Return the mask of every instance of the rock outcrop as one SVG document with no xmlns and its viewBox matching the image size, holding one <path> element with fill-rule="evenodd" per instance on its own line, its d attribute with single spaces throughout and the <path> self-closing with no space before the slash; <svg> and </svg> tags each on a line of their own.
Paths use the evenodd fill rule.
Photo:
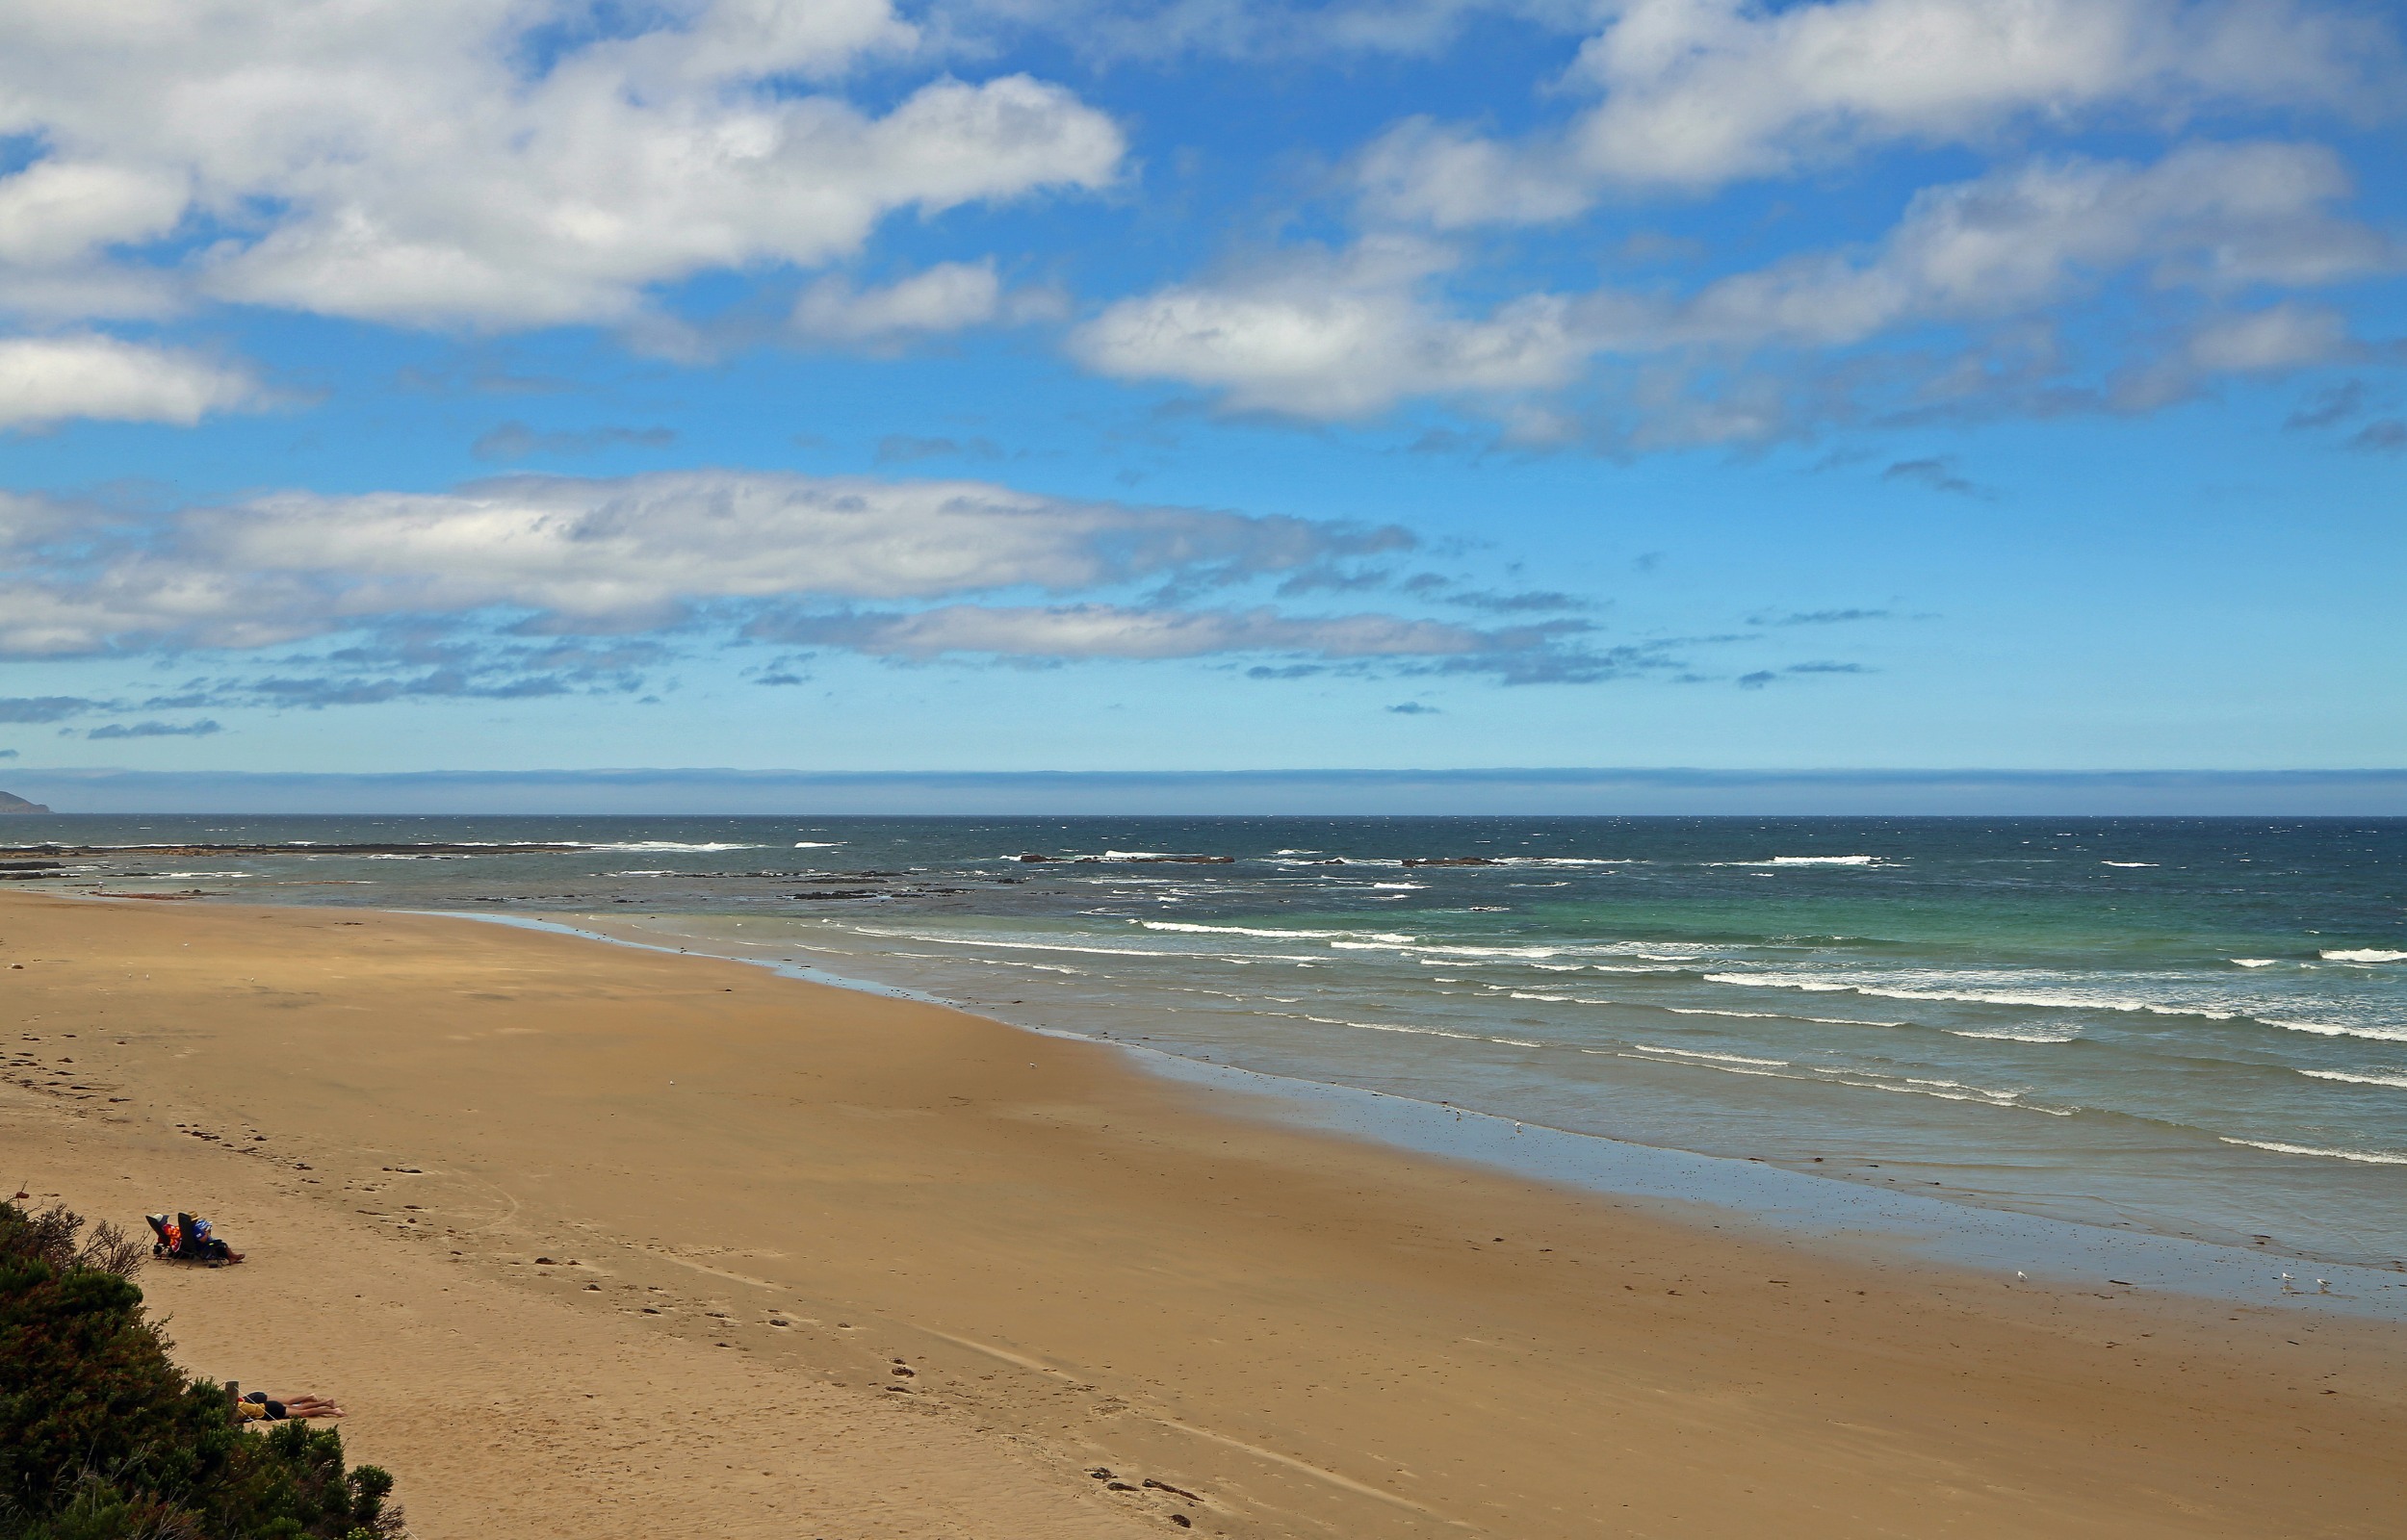
<svg viewBox="0 0 2407 1540">
<path fill-rule="evenodd" d="M 0 815 L 13 814 L 36 814 L 46 813 L 51 810 L 47 807 L 6 792 L 0 792 Z"/>
</svg>

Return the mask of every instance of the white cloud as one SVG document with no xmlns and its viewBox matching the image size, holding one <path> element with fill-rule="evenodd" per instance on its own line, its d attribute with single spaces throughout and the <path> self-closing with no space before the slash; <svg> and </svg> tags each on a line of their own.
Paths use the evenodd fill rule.
<svg viewBox="0 0 2407 1540">
<path fill-rule="evenodd" d="M 191 425 L 208 413 L 255 404 L 263 394 L 248 373 L 186 352 L 138 346 L 95 333 L 56 337 L 0 339 L 0 427 L 42 425 L 76 417 Z"/>
<path fill-rule="evenodd" d="M 1067 310 L 1063 295 L 1052 290 L 1006 291 L 992 262 L 939 264 L 885 286 L 860 290 L 842 276 L 829 275 L 805 289 L 790 317 L 793 329 L 801 336 L 818 340 L 863 344 L 889 343 L 912 336 L 950 332 L 980 326 L 1057 319 Z"/>
<path fill-rule="evenodd" d="M 2329 309 L 2287 303 L 2247 314 L 2221 318 L 2194 332 L 2187 345 L 2187 359 L 2201 371 L 2217 373 L 2284 371 L 2349 357 L 2355 350 L 2342 317 Z"/>
<path fill-rule="evenodd" d="M 2319 285 L 2398 269 L 2402 253 L 2382 234 L 2333 211 L 2352 189 L 2339 159 L 2320 145 L 2258 143 L 2184 146 L 2150 166 L 2074 159 L 2033 163 L 1917 193 L 1896 225 L 1870 248 L 1809 253 L 1719 279 L 1690 293 L 1613 289 L 1522 295 L 1477 315 L 1451 312 L 1436 290 L 1446 263 L 1435 247 L 1390 236 L 1372 236 L 1341 259 L 1312 257 L 1214 285 L 1179 285 L 1112 306 L 1075 335 L 1073 346 L 1091 368 L 1125 377 L 1172 379 L 1222 392 L 1229 406 L 1323 420 L 1360 417 L 1417 395 L 1482 398 L 1523 438 L 1557 438 L 1574 429 L 1530 397 L 1582 378 L 1600 356 L 1646 368 L 1709 353 L 1729 359 L 1770 349 L 1829 353 L 1933 324 L 1975 329 L 2052 317 L 2108 284 L 2135 275 L 2156 291 L 2217 296 L 2256 288 Z M 1631 381 L 1629 406 L 1669 427 L 1671 441 L 1743 442 L 1782 432 L 1795 413 L 1773 381 L 1743 379 L 1707 403 L 1688 396 L 1673 373 Z M 2252 342 L 2203 332 L 2192 355 L 2196 369 L 2270 367 L 2238 360 L 2289 352 L 2303 362 L 2308 330 L 2331 357 L 2340 324 L 2320 311 L 2248 321 Z"/>
<path fill-rule="evenodd" d="M 846 340 L 865 340 L 900 332 L 941 332 L 985 324 L 996 319 L 1001 307 L 1002 287 L 992 264 L 941 264 L 886 287 L 862 291 L 841 277 L 824 278 L 804 292 L 791 317 L 796 329 L 808 336 Z"/>
<path fill-rule="evenodd" d="M 222 298 L 392 321 L 515 326 L 627 317 L 648 285 L 766 263 L 817 264 L 853 251 L 888 213 L 1021 196 L 1047 188 L 1100 188 L 1116 176 L 1124 145 L 1116 125 L 1062 89 L 1017 74 L 977 84 L 938 78 L 875 116 L 802 81 L 830 82 L 863 58 L 909 51 L 919 36 L 884 0 L 681 0 L 631 34 L 572 42 L 594 17 L 572 0 L 370 0 L 340 6 L 295 1 L 0 0 L 0 133 L 40 137 L 51 154 L 0 185 L 0 300 L 57 307 L 67 270 L 91 268 L 94 251 L 144 242 L 180 226 L 216 234 L 195 269 L 201 291 Z"/>
<path fill-rule="evenodd" d="M 56 526 L 24 504 L 0 528 L 14 539 L 0 584 L 0 651 L 28 654 L 79 653 L 166 640 L 210 647 L 255 647 L 395 616 L 461 615 L 495 607 L 535 612 L 545 629 L 620 631 L 675 623 L 696 607 L 728 603 L 926 599 L 1025 587 L 1059 594 L 1149 579 L 1206 584 L 1410 545 L 1401 530 L 1354 528 L 1285 518 L 1051 499 L 977 481 L 901 481 L 690 471 L 606 480 L 514 476 L 445 494 L 274 495 L 228 508 L 187 511 L 163 529 L 127 531 L 106 555 L 52 553 Z"/>
<path fill-rule="evenodd" d="M 190 197 L 189 184 L 179 176 L 127 167 L 50 159 L 0 179 L 0 261 L 30 267 L 55 265 L 83 257 L 95 246 L 155 238 L 174 227 Z"/>
<path fill-rule="evenodd" d="M 1775 8 L 1744 0 L 1628 0 L 1585 46 L 1566 84 L 1601 95 L 1560 134 L 1515 143 L 1414 117 L 1373 145 L 1359 166 L 1365 208 L 1377 217 L 1453 226 L 1558 219 L 1585 209 L 1608 188 L 1707 190 L 1737 178 L 1779 175 L 1882 142 L 1980 142 L 2019 118 L 2098 117 L 2117 113 L 2166 116 L 2208 103 L 2285 103 L 2338 110 L 2377 106 L 2394 73 L 2395 40 L 2374 21 L 2284 0 L 1839 0 Z"/>
<path fill-rule="evenodd" d="M 1052 606 L 947 605 L 912 613 L 798 617 L 765 624 L 762 633 L 785 642 L 841 646 L 875 655 L 922 660 L 952 654 L 1048 659 L 1168 659 L 1250 652 L 1307 654 L 1327 658 L 1384 658 L 1477 654 L 1494 648 L 1495 638 L 1469 628 L 1377 613 L 1326 617 L 1291 617 L 1269 608 L 1188 610 L 1086 603 Z"/>
<path fill-rule="evenodd" d="M 1296 3 L 1292 0 L 954 0 L 942 10 L 943 20 L 971 36 L 994 32 L 998 25 L 1044 32 L 1091 59 L 1163 61 L 1189 55 L 1257 59 L 1356 54 L 1431 56 L 1457 41 L 1466 22 L 1502 13 L 1558 32 L 1576 33 L 1592 23 L 1594 8 L 1588 0 L 1338 0 L 1334 3 Z"/>
<path fill-rule="evenodd" d="M 439 494 L 281 495 L 144 522 L 22 496 L 0 496 L 0 657 L 214 651 L 234 673 L 199 679 L 142 709 L 237 705 L 313 706 L 440 695 L 524 696 L 640 686 L 639 671 L 674 655 L 670 637 L 630 634 L 689 625 L 697 634 L 845 651 L 906 663 L 954 657 L 1022 663 L 1276 655 L 1281 672 L 1336 667 L 1480 674 L 1512 683 L 1594 681 L 1669 667 L 1669 642 L 1591 651 L 1578 618 L 1485 629 L 1405 614 L 1292 615 L 1260 603 L 1197 607 L 1179 596 L 1410 549 L 1406 531 L 1213 511 L 1063 500 L 973 481 L 896 481 L 697 471 L 605 480 L 512 477 Z M 351 638 L 333 654 L 238 655 L 336 634 Z"/>
<path fill-rule="evenodd" d="M 1426 296 L 1427 281 L 1446 264 L 1446 254 L 1417 243 L 1373 238 L 1339 257 L 1307 256 L 1218 285 L 1179 285 L 1114 304 L 1074 333 L 1072 348 L 1080 361 L 1100 372 L 1125 378 L 1168 378 L 1222 391 L 1229 406 L 1319 419 L 1359 418 L 1410 395 L 1512 391 L 1565 385 L 1578 372 L 1587 353 L 1570 332 L 1564 303 L 1552 295 L 1532 295 L 1473 321 L 1445 316 Z"/>
<path fill-rule="evenodd" d="M 1867 259 L 1839 253 L 1801 257 L 1713 283 L 1680 309 L 1669 329 L 1679 340 L 1751 345 L 1776 341 L 1811 346 L 1849 345 L 1903 323 L 2010 315 L 2041 307 L 2120 271 L 2142 268 L 2155 285 L 2221 291 L 2260 284 L 2291 286 L 2338 281 L 2394 268 L 2399 256 L 2379 233 L 2330 212 L 2352 189 L 2338 157 L 2315 144 L 2255 143 L 2184 146 L 2151 167 L 2076 159 L 2035 164 L 1917 193 L 1900 222 Z"/>
<path fill-rule="evenodd" d="M 1492 223 L 1526 224 L 1563 220 L 1585 212 L 1594 202 L 1594 184 L 1554 141 L 1510 143 L 1418 115 L 1394 126 L 1364 149 L 1355 169 L 1364 211 L 1380 221 L 1426 224 L 1443 231 Z"/>
</svg>

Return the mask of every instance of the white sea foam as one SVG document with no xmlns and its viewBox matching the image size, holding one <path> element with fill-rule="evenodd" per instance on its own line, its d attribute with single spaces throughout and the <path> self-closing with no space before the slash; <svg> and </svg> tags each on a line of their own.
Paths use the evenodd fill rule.
<svg viewBox="0 0 2407 1540">
<path fill-rule="evenodd" d="M 1773 1067 L 1787 1067 L 1790 1062 L 1783 1060 L 1758 1058 L 1709 1051 L 1677 1048 L 1644 1043 L 1631 1043 L 1632 1048 L 1646 1052 L 1726 1063 Z"/>
<path fill-rule="evenodd" d="M 2078 1040 L 2081 1035 L 2076 1031 L 2050 1032 L 2043 1029 L 2002 1029 L 1988 1030 L 1941 1028 L 1951 1035 L 1968 1039 L 2009 1041 L 2036 1044 L 2055 1044 Z"/>
<path fill-rule="evenodd" d="M 1659 1065 L 1670 1064 L 1686 1067 L 1711 1070 L 1719 1073 L 1810 1082 L 1811 1077 L 1780 1070 L 1747 1066 L 1739 1065 L 1659 1058 L 1633 1048 L 1601 1049 L 1582 1048 L 1576 1051 L 1592 1055 L 1628 1058 L 1638 1062 Z"/>
<path fill-rule="evenodd" d="M 768 848 L 762 845 L 747 843 L 656 841 L 633 841 L 599 844 L 589 849 L 633 852 L 685 852 L 707 853 Z"/>
<path fill-rule="evenodd" d="M 2407 1089 L 2407 1075 L 2372 1073 L 2368 1074 L 2355 1074 L 2333 1070 L 2298 1069 L 2300 1075 L 2330 1081 Z"/>
<path fill-rule="evenodd" d="M 891 932 L 863 927 L 856 933 L 930 943 L 972 947 L 993 947 L 1008 949 L 1152 958 L 1160 959 L 1165 955 L 1155 950 L 1004 940 L 979 937 L 950 937 Z"/>
<path fill-rule="evenodd" d="M 1298 929 L 1257 928 L 1152 920 L 1137 921 L 1145 929 L 1169 933 L 1239 935 L 1262 938 L 1293 938 L 1333 941 L 1360 937 L 1368 944 L 1390 948 L 1411 945 L 1417 937 L 1404 934 Z"/>
<path fill-rule="evenodd" d="M 1488 1041 L 1483 1035 L 1446 1031 L 1442 1029 L 1404 1024 L 1361 1021 L 1307 1015 L 1300 1017 L 1311 1022 L 1363 1030 L 1439 1038 L 1466 1041 Z"/>
<path fill-rule="evenodd" d="M 1846 856 L 1780 856 L 1762 860 L 1709 862 L 1703 863 L 1708 866 L 1744 868 L 1764 867 L 1847 866 L 1851 867 L 1873 866 L 1885 863 L 1882 858 L 1870 855 L 1850 855 Z"/>
<path fill-rule="evenodd" d="M 1837 1068 L 1826 1071 L 1833 1083 L 1901 1094 L 1908 1094 L 2007 1110 L 2035 1112 L 2055 1116 L 2070 1116 L 2077 1109 L 2053 1108 L 2024 1101 L 2021 1092 L 1993 1091 L 1948 1080 L 1879 1076 L 1876 1072 Z"/>
<path fill-rule="evenodd" d="M 1843 1024 L 1896 1028 L 1907 1026 L 1908 1022 L 1861 1018 L 1834 1018 L 1801 1015 L 1785 1013 L 1761 1013 L 1708 1009 L 1661 1006 L 1656 1008 L 1671 1014 L 1738 1019 L 1792 1020 L 1817 1024 Z"/>
<path fill-rule="evenodd" d="M 2407 951 L 2372 948 L 2322 950 L 2318 955 L 2325 961 L 2367 963 L 2407 962 Z"/>
<path fill-rule="evenodd" d="M 2367 1026 L 2353 1026 L 2328 1022 L 2273 1018 L 2266 1018 L 2266 1024 L 2287 1030 L 2327 1037 L 2352 1037 L 2383 1041 L 2407 1041 L 2407 1027 L 2382 1025 Z"/>
<path fill-rule="evenodd" d="M 802 849 L 834 848 L 847 842 L 841 841 L 819 842 L 808 841 L 798 841 L 791 848 Z"/>
<path fill-rule="evenodd" d="M 2256 1141 L 2218 1136 L 2221 1142 L 2286 1154 L 2334 1159 L 2360 1164 L 2407 1166 L 2407 1154 L 2373 1151 L 2357 1151 L 2301 1145 L 2276 1142 Z"/>
<path fill-rule="evenodd" d="M 1792 988 L 1809 992 L 1851 992 L 1871 997 L 2061 1009 L 2093 1010 L 2191 1016 L 2218 1020 L 2241 1019 L 2243 1013 L 2204 1004 L 2177 1004 L 2075 990 L 1907 988 L 1862 981 L 1803 974 L 1779 975 L 1715 973 L 1702 976 L 1708 981 L 1751 987 Z"/>
<path fill-rule="evenodd" d="M 1508 947 L 1459 945 L 1412 944 L 1408 940 L 1333 940 L 1333 947 L 1347 950 L 1395 950 L 1444 957 L 1486 957 L 1526 959 L 1551 958 L 1563 954 L 1565 947 Z"/>
<path fill-rule="evenodd" d="M 2101 864 L 2109 867 L 2127 868 L 2156 868 L 2160 863 L 2140 861 L 2125 861 L 2102 860 Z"/>
<path fill-rule="evenodd" d="M 2254 968 L 2277 965 L 2279 960 L 2259 958 L 2232 958 L 2227 960 L 2232 964 L 2243 967 Z"/>
</svg>

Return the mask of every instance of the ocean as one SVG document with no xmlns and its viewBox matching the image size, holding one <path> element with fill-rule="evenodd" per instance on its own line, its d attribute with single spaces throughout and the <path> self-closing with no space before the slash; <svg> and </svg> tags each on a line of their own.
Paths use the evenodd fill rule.
<svg viewBox="0 0 2407 1540">
<path fill-rule="evenodd" d="M 1822 1177 L 2056 1219 L 2336 1263 L 2407 1266 L 2407 820 L 1802 818 L 337 818 L 14 816 L 0 825 L 0 875 L 32 888 L 607 920 L 618 933 L 909 990 L 1002 1019 L 1319 1085 L 1355 1088 L 1579 1135 L 1762 1162 Z"/>
</svg>

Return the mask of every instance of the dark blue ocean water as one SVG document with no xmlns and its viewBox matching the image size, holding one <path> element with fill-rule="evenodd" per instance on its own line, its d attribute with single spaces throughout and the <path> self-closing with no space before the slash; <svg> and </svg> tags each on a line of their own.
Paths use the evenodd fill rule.
<svg viewBox="0 0 2407 1540">
<path fill-rule="evenodd" d="M 76 848 L 13 856 L 59 862 L 37 886 L 265 901 L 580 916 L 676 945 L 785 961 L 919 989 L 1009 1020 L 1131 1040 L 1213 1062 L 1484 1110 L 1576 1132 L 1772 1162 L 1844 1180 L 1909 1187 L 1963 1201 L 2343 1261 L 2407 1260 L 2407 820 L 1530 818 L 888 819 L 12 818 L 0 839 Z"/>
</svg>

